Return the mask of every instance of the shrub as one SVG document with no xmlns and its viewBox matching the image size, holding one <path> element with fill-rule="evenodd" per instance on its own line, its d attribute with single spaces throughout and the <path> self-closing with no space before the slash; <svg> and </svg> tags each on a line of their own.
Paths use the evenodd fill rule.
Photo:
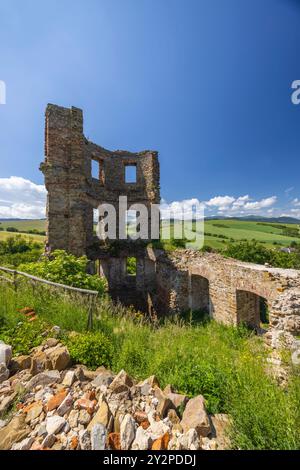
<svg viewBox="0 0 300 470">
<path fill-rule="evenodd" d="M 91 275 L 87 274 L 88 259 L 84 256 L 78 258 L 71 254 L 69 254 L 62 250 L 57 250 L 52 253 L 51 258 L 45 257 L 40 262 L 21 264 L 18 269 L 41 278 L 55 282 L 80 288 L 96 290 L 102 295 L 106 291 L 107 285 L 106 280 L 96 275 Z"/>
<path fill-rule="evenodd" d="M 24 233 L 33 234 L 39 235 L 43 236 L 46 236 L 46 231 L 43 231 L 35 229 L 30 229 L 32 230 L 28 230 Z"/>
<path fill-rule="evenodd" d="M 110 367 L 112 359 L 112 345 L 110 340 L 101 332 L 91 332 L 67 338 L 66 343 L 72 359 L 76 363 L 80 363 L 94 369 L 101 366 Z"/>
<path fill-rule="evenodd" d="M 41 255 L 42 251 L 42 246 L 40 243 L 25 239 L 25 238 L 20 235 L 10 237 L 6 240 L 0 242 L 0 264 L 13 267 L 16 267 L 23 263 L 33 262 L 38 260 Z"/>
<path fill-rule="evenodd" d="M 227 379 L 226 374 L 216 365 L 209 362 L 203 359 L 196 362 L 191 359 L 191 360 L 186 359 L 182 367 L 181 373 L 177 380 L 176 386 L 177 386 L 179 390 L 183 390 L 190 396 L 198 395 L 200 390 L 206 399 L 206 405 L 209 413 L 217 413 L 221 410 L 224 411 L 226 401 Z"/>
<path fill-rule="evenodd" d="M 20 235 L 16 236 L 13 236 L 6 239 L 8 240 L 0 241 L 0 253 L 1 255 L 5 254 L 9 254 L 24 253 L 33 250 L 37 250 L 42 248 L 41 244 L 34 242 L 31 240 L 27 240 L 23 237 Z"/>
<path fill-rule="evenodd" d="M 273 257 L 272 252 L 255 241 L 248 241 L 246 242 L 230 243 L 224 252 L 225 256 L 235 258 L 247 262 L 251 262 L 259 264 L 269 263 L 271 264 Z"/>
<path fill-rule="evenodd" d="M 183 237 L 182 239 L 178 239 L 174 238 L 171 239 L 171 244 L 176 248 L 186 248 L 186 244 L 190 241 L 188 239 Z"/>
<path fill-rule="evenodd" d="M 13 354 L 28 354 L 32 348 L 38 346 L 45 339 L 48 326 L 43 320 L 37 319 L 34 321 L 30 322 L 26 319 L 22 321 L 18 322 L 16 326 L 11 327 L 7 327 L 3 321 L 2 317 L 2 325 L 0 328 L 0 338 L 6 343 L 11 345 L 13 349 Z"/>
<path fill-rule="evenodd" d="M 217 251 L 212 247 L 208 245 L 206 245 L 204 244 L 200 251 L 210 253 Z"/>
<path fill-rule="evenodd" d="M 282 230 L 282 235 L 290 237 L 295 237 L 299 238 L 300 235 L 298 227 L 284 227 Z"/>
<path fill-rule="evenodd" d="M 6 254 L 0 255 L 0 264 L 6 266 L 14 268 L 16 268 L 21 264 L 35 262 L 40 258 L 41 254 L 41 250 L 39 249 L 33 249 L 35 250 L 27 251 L 22 253 Z"/>
</svg>

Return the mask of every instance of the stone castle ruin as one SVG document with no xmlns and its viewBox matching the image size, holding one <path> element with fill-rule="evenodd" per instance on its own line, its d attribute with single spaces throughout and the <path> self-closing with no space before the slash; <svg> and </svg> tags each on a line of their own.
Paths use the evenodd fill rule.
<svg viewBox="0 0 300 470">
<path fill-rule="evenodd" d="M 85 255 L 92 261 L 94 271 L 107 278 L 110 293 L 113 299 L 118 299 L 125 304 L 132 305 L 149 314 L 168 315 L 189 310 L 205 310 L 214 320 L 230 324 L 245 323 L 259 330 L 261 321 L 261 307 L 263 303 L 267 304 L 269 313 L 269 326 L 266 337 L 273 347 L 279 347 L 282 338 L 291 346 L 296 347 L 296 336 L 300 334 L 300 271 L 279 269 L 227 259 L 219 255 L 188 250 L 179 250 L 169 254 L 161 250 L 150 248 L 147 243 L 132 240 L 102 243 L 94 233 L 93 213 L 100 203 L 110 203 L 115 207 L 117 218 L 117 231 L 125 229 L 126 219 L 119 217 L 119 196 L 127 196 L 128 206 L 141 203 L 149 207 L 160 202 L 158 152 L 148 150 L 137 153 L 122 151 L 109 151 L 89 141 L 83 134 L 83 115 L 81 110 L 74 107 L 70 109 L 48 104 L 46 111 L 45 132 L 45 160 L 41 165 L 48 193 L 47 210 L 47 243 L 50 250 L 63 249 L 78 256 Z M 136 261 L 136 273 L 128 272 L 128 258 Z M 133 169 L 135 176 L 134 180 L 126 181 L 127 169 Z M 149 241 L 151 241 L 150 227 L 151 213 L 149 209 Z M 96 173 L 91 170 L 96 167 Z"/>
</svg>

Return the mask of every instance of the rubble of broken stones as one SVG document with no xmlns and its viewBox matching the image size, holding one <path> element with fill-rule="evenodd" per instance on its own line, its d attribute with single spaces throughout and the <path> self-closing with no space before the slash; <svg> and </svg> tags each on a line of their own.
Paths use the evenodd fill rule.
<svg viewBox="0 0 300 470">
<path fill-rule="evenodd" d="M 0 432 L 0 450 L 128 450 L 180 450 L 184 449 L 197 450 L 223 449 L 229 446 L 226 430 L 228 426 L 228 417 L 224 415 L 207 416 L 204 398 L 200 395 L 190 399 L 186 396 L 175 392 L 171 385 L 162 390 L 156 377 L 152 376 L 137 384 L 123 369 L 116 375 L 102 366 L 94 372 L 81 365 L 71 367 L 68 349 L 56 339 L 50 338 L 40 346 L 33 349 L 31 355 L 12 357 L 12 347 L 0 342 Z M 181 418 L 177 409 L 184 409 Z"/>
</svg>

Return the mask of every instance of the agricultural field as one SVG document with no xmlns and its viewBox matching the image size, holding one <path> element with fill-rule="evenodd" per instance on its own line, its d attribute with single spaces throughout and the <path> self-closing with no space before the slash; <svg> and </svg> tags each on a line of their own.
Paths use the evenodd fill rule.
<svg viewBox="0 0 300 470">
<path fill-rule="evenodd" d="M 44 219 L 40 220 L 11 220 L 3 221 L 5 220 L 0 221 L 0 227 L 1 227 L 5 230 L 7 230 L 7 228 L 13 227 L 20 231 L 21 232 L 25 232 L 31 230 L 45 231 L 46 229 L 46 221 L 47 220 Z"/>
</svg>

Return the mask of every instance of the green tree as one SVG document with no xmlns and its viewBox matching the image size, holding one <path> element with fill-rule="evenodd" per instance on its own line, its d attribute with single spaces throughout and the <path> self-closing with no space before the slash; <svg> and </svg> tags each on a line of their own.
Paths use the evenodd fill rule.
<svg viewBox="0 0 300 470">
<path fill-rule="evenodd" d="M 290 268 L 295 269 L 300 269 L 300 249 L 292 253 L 287 253 L 280 250 L 270 249 L 267 248 L 260 243 L 254 240 L 252 241 L 229 243 L 223 253 L 225 256 L 241 260 L 241 261 L 262 264 L 268 263 L 272 266 L 288 269 Z"/>
</svg>

